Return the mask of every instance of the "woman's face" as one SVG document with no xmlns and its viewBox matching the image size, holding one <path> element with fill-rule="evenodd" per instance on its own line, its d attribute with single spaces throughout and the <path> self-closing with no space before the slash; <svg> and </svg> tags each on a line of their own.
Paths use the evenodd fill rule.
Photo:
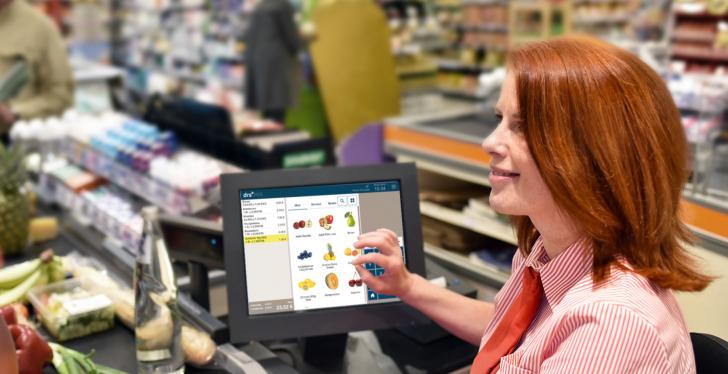
<svg viewBox="0 0 728 374">
<path fill-rule="evenodd" d="M 514 77 L 509 73 L 506 77 L 501 90 L 501 94 L 495 110 L 497 115 L 501 120 L 497 127 L 483 142 L 482 147 L 491 156 L 489 180 L 492 188 L 489 199 L 491 207 L 499 213 L 518 216 L 530 216 L 539 212 L 550 211 L 556 207 L 555 203 L 533 159 L 522 130 L 522 123 L 519 117 L 515 81 Z"/>
</svg>

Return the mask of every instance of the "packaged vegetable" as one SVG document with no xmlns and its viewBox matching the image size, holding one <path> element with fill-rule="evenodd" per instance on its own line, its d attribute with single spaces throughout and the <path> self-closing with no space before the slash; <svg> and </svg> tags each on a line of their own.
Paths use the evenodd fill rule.
<svg viewBox="0 0 728 374">
<path fill-rule="evenodd" d="M 70 280 L 32 289 L 29 293 L 29 298 L 33 304 L 41 321 L 48 331 L 59 341 L 63 341 L 92 334 L 109 329 L 114 326 L 114 308 L 111 300 L 105 294 L 85 289 L 78 280 Z"/>
</svg>

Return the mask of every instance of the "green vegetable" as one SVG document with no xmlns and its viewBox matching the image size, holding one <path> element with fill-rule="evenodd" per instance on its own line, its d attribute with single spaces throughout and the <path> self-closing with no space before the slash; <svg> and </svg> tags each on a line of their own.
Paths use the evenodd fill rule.
<svg viewBox="0 0 728 374">
<path fill-rule="evenodd" d="M 55 343 L 49 343 L 53 351 L 54 355 L 52 362 L 59 374 L 128 374 L 126 372 L 93 363 L 92 358 L 95 352 L 93 350 L 88 354 L 85 355 L 77 351 L 67 348 Z"/>
</svg>

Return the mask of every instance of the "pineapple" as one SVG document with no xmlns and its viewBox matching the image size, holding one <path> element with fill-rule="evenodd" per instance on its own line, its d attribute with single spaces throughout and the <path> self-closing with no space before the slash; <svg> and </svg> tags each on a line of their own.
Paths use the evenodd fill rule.
<svg viewBox="0 0 728 374">
<path fill-rule="evenodd" d="M 18 254 L 28 245 L 29 235 L 29 204 L 24 189 L 27 176 L 23 163 L 24 153 L 18 145 L 7 148 L 0 143 L 0 251 L 6 255 Z"/>
</svg>

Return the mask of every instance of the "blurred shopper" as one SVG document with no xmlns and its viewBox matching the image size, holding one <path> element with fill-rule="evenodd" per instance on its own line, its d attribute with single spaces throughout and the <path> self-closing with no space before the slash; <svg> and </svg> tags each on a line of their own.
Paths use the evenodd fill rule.
<svg viewBox="0 0 728 374">
<path fill-rule="evenodd" d="M 0 102 L 0 136 L 7 142 L 7 134 L 14 123 L 20 119 L 28 119 L 58 115 L 67 109 L 73 102 L 73 79 L 64 42 L 59 32 L 50 19 L 29 5 L 23 0 L 0 0 L 0 82 L 17 62 L 21 61 L 27 64 L 30 78 L 17 96 L 5 102 Z"/>
<path fill-rule="evenodd" d="M 283 123 L 285 119 L 286 110 L 293 105 L 296 92 L 295 85 L 295 75 L 297 64 L 297 55 L 301 47 L 301 41 L 294 18 L 294 9 L 288 0 L 262 0 L 255 8 L 251 16 L 250 24 L 245 36 L 246 47 L 245 56 L 246 67 L 245 90 L 246 108 L 258 110 L 264 118 Z"/>
</svg>

